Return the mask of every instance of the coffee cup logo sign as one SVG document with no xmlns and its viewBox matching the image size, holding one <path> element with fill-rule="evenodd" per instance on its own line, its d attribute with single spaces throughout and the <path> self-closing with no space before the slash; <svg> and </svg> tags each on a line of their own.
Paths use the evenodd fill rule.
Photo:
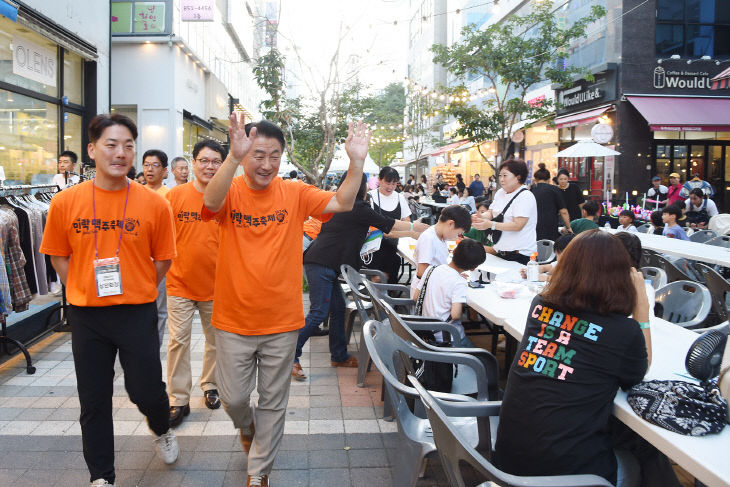
<svg viewBox="0 0 730 487">
<path fill-rule="evenodd" d="M 28 79 L 53 87 L 57 86 L 57 66 L 56 53 L 53 51 L 40 46 L 21 37 L 13 37 L 13 73 Z"/>
<path fill-rule="evenodd" d="M 703 90 L 710 89 L 712 85 L 710 73 L 702 71 L 690 71 L 671 69 L 665 70 L 662 66 L 658 66 L 654 69 L 653 76 L 653 87 L 656 89 L 698 89 Z"/>
</svg>

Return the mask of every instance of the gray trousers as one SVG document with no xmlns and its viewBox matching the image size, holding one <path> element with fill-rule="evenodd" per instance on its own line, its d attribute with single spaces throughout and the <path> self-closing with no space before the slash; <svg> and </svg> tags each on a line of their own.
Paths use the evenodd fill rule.
<svg viewBox="0 0 730 487">
<path fill-rule="evenodd" d="M 248 475 L 266 475 L 270 473 L 284 433 L 285 415 L 288 402 L 291 380 L 291 366 L 293 362 L 298 334 L 298 330 L 270 335 L 246 336 L 215 329 L 217 362 L 217 383 L 224 408 L 236 427 L 248 433 L 251 422 L 255 422 L 255 433 L 248 459 Z M 255 384 L 259 395 L 258 403 L 255 409 L 255 415 L 250 403 L 250 395 L 254 388 Z"/>
<path fill-rule="evenodd" d="M 158 286 L 158 295 L 156 302 L 158 313 L 158 323 L 157 321 L 160 348 L 162 345 L 164 333 L 168 326 L 167 296 L 166 287 L 166 277 L 164 277 Z"/>
</svg>

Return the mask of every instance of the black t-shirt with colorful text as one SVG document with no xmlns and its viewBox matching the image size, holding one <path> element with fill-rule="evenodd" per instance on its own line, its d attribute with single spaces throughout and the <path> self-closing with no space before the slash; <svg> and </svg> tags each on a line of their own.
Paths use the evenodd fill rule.
<svg viewBox="0 0 730 487">
<path fill-rule="evenodd" d="M 619 387 L 628 388 L 642 381 L 648 367 L 645 339 L 637 321 L 617 314 L 604 316 L 594 312 L 557 309 L 537 296 L 531 304 L 524 334 L 510 371 L 501 409 L 495 456 L 497 466 L 508 473 L 524 476 L 546 475 L 597 474 L 615 483 L 617 466 L 611 443 L 608 424 L 615 395 Z"/>
</svg>

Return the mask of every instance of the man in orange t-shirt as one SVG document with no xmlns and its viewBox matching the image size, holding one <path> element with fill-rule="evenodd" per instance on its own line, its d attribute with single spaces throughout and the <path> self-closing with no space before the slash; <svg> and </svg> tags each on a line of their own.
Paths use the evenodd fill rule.
<svg viewBox="0 0 730 487">
<path fill-rule="evenodd" d="M 66 287 L 69 305 L 68 320 L 72 330 L 72 346 L 81 411 L 80 420 L 84 455 L 93 485 L 112 485 L 115 479 L 112 401 L 115 359 L 118 350 L 129 398 L 146 417 L 149 427 L 157 436 L 155 443 L 159 456 L 168 464 L 176 461 L 179 451 L 177 441 L 168 424 L 169 404 L 162 375 L 157 328 L 156 287 L 168 269 L 175 254 L 172 216 L 167 201 L 137 184 L 131 184 L 126 175 L 134 160 L 137 127 L 127 116 L 115 114 L 97 116 L 90 122 L 88 154 L 96 163 L 96 179 L 74 186 L 56 195 L 51 203 L 40 251 L 50 256 L 53 266 Z"/>
<path fill-rule="evenodd" d="M 170 406 L 170 425 L 176 428 L 190 412 L 190 397 L 192 382 L 190 347 L 193 317 L 196 309 L 199 313 L 205 338 L 200 386 L 204 393 L 204 403 L 210 409 L 217 409 L 221 406 L 215 378 L 216 358 L 215 335 L 211 327 L 215 278 L 216 261 L 218 250 L 218 228 L 214 221 L 203 222 L 200 215 L 203 205 L 203 193 L 208 183 L 220 167 L 225 156 L 225 149 L 216 141 L 207 139 L 199 142 L 193 148 L 193 168 L 194 180 L 172 188 L 166 197 L 170 202 L 175 223 L 178 256 L 174 259 L 166 278 L 169 337 L 167 360 L 167 372 Z"/>
<path fill-rule="evenodd" d="M 351 162 L 347 177 L 335 195 L 297 181 L 285 181 L 277 176 L 285 141 L 281 128 L 267 121 L 243 125 L 234 112 L 230 118 L 230 153 L 207 187 L 204 196 L 203 220 L 216 219 L 221 227 L 212 322 L 216 336 L 218 384 L 224 408 L 240 431 L 243 448 L 248 454 L 248 486 L 268 486 L 268 478 L 283 435 L 286 409 L 290 386 L 290 370 L 299 330 L 304 324 L 301 283 L 303 222 L 311 215 L 326 222 L 332 213 L 351 210 L 359 187 L 370 137 L 363 124 L 350 128 L 345 146 Z M 257 375 L 258 405 L 254 413 L 249 403 Z M 244 176 L 233 178 L 238 165 L 243 165 Z"/>
</svg>

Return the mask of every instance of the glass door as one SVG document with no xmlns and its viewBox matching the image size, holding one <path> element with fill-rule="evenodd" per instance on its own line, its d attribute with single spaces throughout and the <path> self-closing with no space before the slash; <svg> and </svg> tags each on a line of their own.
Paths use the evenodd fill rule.
<svg viewBox="0 0 730 487">
<path fill-rule="evenodd" d="M 690 163 L 689 172 L 687 175 L 687 179 L 692 179 L 696 173 L 701 179 L 706 180 L 707 176 L 705 173 L 705 145 L 692 145 L 690 148 Z"/>
</svg>

